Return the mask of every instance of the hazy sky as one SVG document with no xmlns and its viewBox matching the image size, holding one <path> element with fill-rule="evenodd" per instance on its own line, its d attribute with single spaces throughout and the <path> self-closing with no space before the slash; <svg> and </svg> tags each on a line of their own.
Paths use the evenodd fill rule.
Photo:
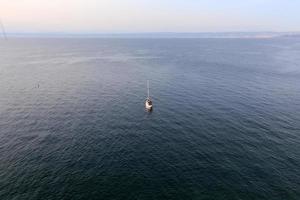
<svg viewBox="0 0 300 200">
<path fill-rule="evenodd" d="M 199 32 L 222 31 L 300 31 L 300 0 L 0 0 L 0 17 L 4 23 L 8 32 Z"/>
</svg>

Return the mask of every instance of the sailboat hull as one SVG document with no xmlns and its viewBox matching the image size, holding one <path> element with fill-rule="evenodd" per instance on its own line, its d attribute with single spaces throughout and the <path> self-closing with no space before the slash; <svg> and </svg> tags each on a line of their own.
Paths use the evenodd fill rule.
<svg viewBox="0 0 300 200">
<path fill-rule="evenodd" d="M 145 108 L 148 110 L 151 110 L 153 106 L 154 105 L 150 105 L 146 100 L 145 104 Z"/>
</svg>

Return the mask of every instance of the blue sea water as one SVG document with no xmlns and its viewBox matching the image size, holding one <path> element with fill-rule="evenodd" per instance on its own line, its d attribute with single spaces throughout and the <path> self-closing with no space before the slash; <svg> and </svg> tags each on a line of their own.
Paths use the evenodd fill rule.
<svg viewBox="0 0 300 200">
<path fill-rule="evenodd" d="M 0 41 L 0 199 L 44 199 L 128 199 L 132 200 L 177 199 L 279 200 L 300 199 L 300 38 L 250 39 L 101 39 L 59 38 L 53 39 L 17 38 Z M 144 111 L 144 103 L 147 93 L 146 80 L 150 80 L 150 90 L 154 105 L 153 112 Z"/>
</svg>

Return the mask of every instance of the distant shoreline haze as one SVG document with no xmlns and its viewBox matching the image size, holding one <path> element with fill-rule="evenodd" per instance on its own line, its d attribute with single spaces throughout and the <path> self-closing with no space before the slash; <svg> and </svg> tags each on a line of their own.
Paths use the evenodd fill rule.
<svg viewBox="0 0 300 200">
<path fill-rule="evenodd" d="M 34 37 L 47 38 L 103 38 L 263 38 L 286 37 L 300 37 L 300 32 L 195 32 L 197 33 L 189 32 L 181 32 L 183 33 L 175 32 L 146 32 L 142 33 L 6 33 L 7 37 L 20 37 L 22 38 L 26 37 L 30 38 Z M 4 37 L 3 33 L 1 37 Z"/>
</svg>

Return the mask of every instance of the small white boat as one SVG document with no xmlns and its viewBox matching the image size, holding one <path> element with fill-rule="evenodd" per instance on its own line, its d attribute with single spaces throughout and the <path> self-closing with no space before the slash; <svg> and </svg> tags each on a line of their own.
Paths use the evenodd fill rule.
<svg viewBox="0 0 300 200">
<path fill-rule="evenodd" d="M 149 85 L 149 81 L 147 81 L 148 95 L 145 102 L 145 108 L 148 110 L 152 110 L 153 104 L 150 98 Z"/>
</svg>

